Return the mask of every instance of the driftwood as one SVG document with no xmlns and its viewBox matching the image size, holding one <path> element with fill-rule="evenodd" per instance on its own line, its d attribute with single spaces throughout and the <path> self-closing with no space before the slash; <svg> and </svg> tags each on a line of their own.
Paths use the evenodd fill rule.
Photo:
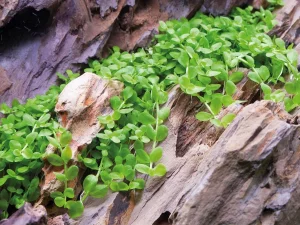
<svg viewBox="0 0 300 225">
<path fill-rule="evenodd" d="M 20 209 L 13 214 L 12 214 L 8 220 L 4 220 L 0 221 L 0 225 L 46 225 L 47 223 L 47 212 L 45 208 L 46 207 L 40 206 L 34 207 L 29 203 L 25 203 Z"/>
<path fill-rule="evenodd" d="M 300 25 L 300 1 L 298 0 L 287 0 L 289 1 L 285 1 L 285 6 L 282 8 L 276 11 L 276 18 L 278 22 L 278 23 L 274 29 L 270 32 L 271 35 L 275 35 L 282 38 L 287 44 L 291 44 L 293 43 L 296 50 L 300 53 L 300 31 L 299 33 Z"/>
<path fill-rule="evenodd" d="M 85 201 L 86 209 L 83 216 L 77 220 L 67 220 L 72 224 L 132 224 L 136 225 L 145 224 L 246 224 L 294 224 L 298 224 L 297 215 L 300 206 L 298 202 L 299 196 L 297 190 L 299 177 L 298 153 L 300 129 L 295 119 L 284 111 L 282 106 L 268 101 L 259 101 L 244 107 L 238 104 L 232 106 L 220 113 L 220 118 L 229 112 L 238 113 L 237 117 L 227 129 L 217 128 L 210 124 L 197 121 L 194 117 L 195 113 L 201 106 L 197 101 L 181 93 L 177 86 L 170 91 L 168 105 L 171 109 L 171 114 L 166 124 L 170 129 L 168 138 L 159 145 L 165 150 L 161 162 L 165 164 L 168 169 L 167 175 L 162 178 L 152 178 L 146 177 L 146 188 L 143 192 L 120 193 L 114 193 L 102 200 L 89 198 Z M 239 90 L 236 96 L 244 96 L 243 93 L 249 93 L 247 100 L 254 100 L 257 95 L 257 89 L 246 77 L 239 85 Z M 286 210 L 293 207 L 292 212 Z M 55 218 L 56 223 L 59 218 Z"/>
</svg>

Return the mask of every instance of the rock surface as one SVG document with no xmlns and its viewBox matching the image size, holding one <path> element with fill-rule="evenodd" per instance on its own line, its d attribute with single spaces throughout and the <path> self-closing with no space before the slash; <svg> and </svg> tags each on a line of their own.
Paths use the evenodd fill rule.
<svg viewBox="0 0 300 225">
<path fill-rule="evenodd" d="M 299 165 L 300 127 L 291 116 L 284 111 L 282 105 L 267 101 L 258 101 L 245 107 L 238 105 L 233 105 L 220 113 L 220 118 L 230 112 L 238 113 L 237 117 L 227 129 L 217 128 L 209 123 L 205 123 L 195 120 L 194 115 L 201 105 L 196 100 L 182 94 L 177 86 L 169 91 L 169 100 L 166 104 L 171 108 L 171 114 L 166 124 L 169 128 L 169 137 L 159 145 L 164 149 L 161 163 L 165 164 L 168 169 L 167 175 L 162 178 L 153 178 L 147 177 L 146 188 L 142 192 L 120 193 L 109 194 L 104 200 L 88 198 L 86 202 L 84 215 L 76 221 L 64 218 L 64 224 L 129 224 L 133 225 L 170 224 L 186 225 L 193 224 L 233 224 L 248 225 L 299 224 L 297 217 L 300 206 L 297 202 L 300 197 L 298 190 L 299 184 Z M 245 78 L 238 86 L 237 98 L 245 98 L 249 101 L 254 101 L 257 95 L 257 87 Z"/>
<path fill-rule="evenodd" d="M 10 103 L 14 97 L 23 102 L 28 98 L 45 92 L 57 79 L 55 74 L 59 72 L 63 73 L 67 69 L 77 70 L 87 63 L 89 58 L 107 55 L 111 46 L 117 45 L 126 50 L 130 50 L 136 47 L 143 47 L 149 44 L 153 36 L 157 33 L 158 21 L 174 18 L 190 17 L 204 5 L 218 8 L 206 8 L 206 11 L 216 14 L 226 14 L 233 6 L 244 4 L 247 0 L 240 1 L 232 0 L 214 0 L 211 6 L 208 0 L 149 0 L 145 1 L 127 0 L 89 0 L 16 0 L 12 1 L 0 1 L 0 66 L 4 68 L 12 84 L 1 89 L 0 102 Z"/>
<path fill-rule="evenodd" d="M 117 81 L 100 79 L 100 77 L 92 73 L 85 73 L 69 83 L 59 95 L 57 103 L 55 107 L 55 111 L 58 115 L 59 121 L 62 125 L 72 133 L 72 138 L 78 148 L 91 143 L 92 139 L 96 137 L 101 128 L 97 118 L 101 115 L 107 115 L 113 112 L 112 111 L 109 100 L 112 96 L 120 95 L 123 88 L 123 84 Z"/>
<path fill-rule="evenodd" d="M 300 1 L 298 0 L 285 0 L 284 3 L 285 3 L 284 7 L 281 8 L 276 11 L 276 19 L 278 23 L 274 29 L 270 32 L 271 35 L 275 35 L 282 38 L 286 43 L 291 44 L 293 43 L 296 50 L 298 51 L 299 55 L 299 64 L 300 62 Z"/>
<path fill-rule="evenodd" d="M 46 225 L 47 223 L 47 214 L 46 209 L 42 206 L 34 207 L 29 203 L 25 203 L 25 205 L 23 206 L 17 211 L 13 214 L 12 214 L 8 220 L 4 220 L 0 221 L 0 225 Z"/>
<path fill-rule="evenodd" d="M 284 211 L 286 205 L 290 202 L 297 178 L 296 168 L 289 173 L 285 165 L 290 164 L 290 160 L 294 159 L 296 164 L 297 148 L 300 143 L 297 136 L 300 131 L 298 125 L 292 125 L 286 122 L 291 116 L 286 114 L 280 105 L 268 101 L 257 102 L 246 107 L 241 112 L 242 106 L 234 105 L 221 113 L 220 118 L 229 112 L 239 113 L 234 122 L 225 130 L 208 124 L 194 120 L 195 110 L 200 107 L 196 100 L 190 101 L 188 96 L 182 95 L 177 87 L 170 91 L 168 105 L 171 109 L 171 115 L 166 125 L 169 127 L 169 136 L 160 146 L 165 150 L 161 161 L 168 169 L 167 175 L 162 178 L 147 178 L 146 189 L 141 193 L 137 192 L 129 194 L 120 193 L 111 195 L 105 200 L 87 199 L 84 216 L 71 224 L 131 224 L 135 225 L 146 224 L 197 224 L 201 225 L 212 224 L 260 224 L 259 221 L 268 221 L 270 216 L 274 221 L 279 219 L 279 214 Z M 246 80 L 241 82 L 237 96 L 241 96 L 245 93 L 252 93 L 247 97 L 252 100 L 256 93 L 255 86 L 247 84 Z M 247 90 L 250 86 L 253 90 Z"/>
<path fill-rule="evenodd" d="M 113 112 L 111 111 L 109 99 L 113 96 L 119 95 L 123 88 L 123 84 L 117 81 L 110 81 L 102 79 L 98 76 L 92 73 L 84 73 L 84 74 L 66 85 L 66 86 L 59 96 L 55 109 L 58 115 L 60 124 L 72 133 L 72 139 L 70 146 L 72 150 L 73 156 L 72 155 L 73 164 L 77 164 L 80 168 L 82 167 L 77 161 L 77 154 L 85 147 L 92 142 L 92 140 L 101 129 L 98 119 L 99 115 L 108 115 Z M 54 172 L 63 172 L 63 168 L 51 166 L 48 162 L 45 162 L 45 166 L 43 167 L 44 175 L 43 183 L 41 185 L 41 196 L 37 204 L 47 205 L 50 193 L 59 190 L 63 187 L 63 183 L 59 181 L 55 178 Z M 81 181 L 80 179 L 84 172 L 84 168 L 82 168 L 76 181 L 68 185 L 75 189 L 78 194 L 81 190 Z M 53 146 L 49 145 L 47 149 L 49 153 L 56 150 Z M 58 214 L 61 212 L 56 208 L 49 210 L 54 214 Z"/>
<path fill-rule="evenodd" d="M 0 68 L 0 82 L 1 80 L 0 87 L 0 94 L 2 94 L 9 89 L 12 85 L 12 83 L 7 76 L 6 72 L 1 66 Z"/>
</svg>

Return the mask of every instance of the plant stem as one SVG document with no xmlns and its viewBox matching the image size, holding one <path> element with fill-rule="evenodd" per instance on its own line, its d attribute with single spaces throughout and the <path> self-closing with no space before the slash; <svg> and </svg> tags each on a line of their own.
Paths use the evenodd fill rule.
<svg viewBox="0 0 300 225">
<path fill-rule="evenodd" d="M 22 148 L 20 152 L 22 153 L 28 146 L 27 142 L 23 148 Z M 34 132 L 36 128 L 36 124 L 35 124 L 31 132 L 31 133 L 35 133 Z"/>
<path fill-rule="evenodd" d="M 99 178 L 102 168 L 103 161 L 104 157 L 102 157 L 99 167 L 98 171 L 96 175 L 97 179 Z M 84 191 L 82 193 L 83 197 L 79 200 L 83 203 L 86 198 L 88 197 L 88 193 Z"/>
<path fill-rule="evenodd" d="M 158 102 L 155 103 L 156 109 L 156 123 L 155 127 L 156 125 L 155 130 L 156 136 L 157 136 L 159 121 L 157 120 L 159 120 L 158 116 L 159 110 L 159 106 Z M 155 140 L 153 142 L 153 148 L 152 146 L 153 150 L 155 148 L 157 144 L 156 138 L 155 136 Z"/>
<path fill-rule="evenodd" d="M 216 117 L 216 116 L 211 109 L 209 105 L 205 102 L 206 103 L 204 103 L 207 108 L 214 117 L 215 119 Z"/>
</svg>

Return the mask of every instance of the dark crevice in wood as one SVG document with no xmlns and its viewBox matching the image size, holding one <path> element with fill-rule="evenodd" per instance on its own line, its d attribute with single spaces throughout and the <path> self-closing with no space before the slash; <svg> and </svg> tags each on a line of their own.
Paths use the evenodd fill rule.
<svg viewBox="0 0 300 225">
<path fill-rule="evenodd" d="M 49 10 L 45 9 L 38 11 L 31 7 L 28 7 L 19 12 L 12 18 L 10 22 L 0 29 L 0 49 L 5 49 L 10 46 L 10 47 L 27 38 L 34 37 L 43 33 L 51 22 L 51 18 Z"/>
<path fill-rule="evenodd" d="M 167 212 L 162 213 L 158 219 L 152 224 L 155 225 L 170 225 L 173 224 L 169 222 L 169 218 L 171 213 L 169 211 L 165 211 Z"/>
</svg>

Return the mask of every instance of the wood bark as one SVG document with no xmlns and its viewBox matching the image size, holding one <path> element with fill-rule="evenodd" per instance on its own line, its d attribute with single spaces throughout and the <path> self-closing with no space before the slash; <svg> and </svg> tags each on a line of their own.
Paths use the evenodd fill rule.
<svg viewBox="0 0 300 225">
<path fill-rule="evenodd" d="M 34 207 L 29 203 L 25 203 L 25 205 L 21 207 L 18 211 L 11 215 L 9 219 L 0 221 L 0 224 L 3 225 L 46 225 L 47 223 L 47 214 L 46 209 L 42 206 Z"/>
</svg>

